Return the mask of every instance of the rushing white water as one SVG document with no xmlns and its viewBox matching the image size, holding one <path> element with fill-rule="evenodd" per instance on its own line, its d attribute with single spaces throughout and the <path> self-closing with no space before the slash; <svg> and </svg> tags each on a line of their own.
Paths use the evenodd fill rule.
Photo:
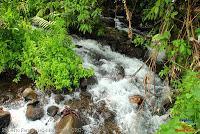
<svg viewBox="0 0 200 134">
<path fill-rule="evenodd" d="M 99 101 L 104 100 L 109 108 L 117 113 L 116 120 L 122 131 L 124 133 L 140 134 L 151 133 L 157 128 L 162 121 L 159 120 L 159 118 L 151 116 L 150 112 L 147 108 L 145 111 L 138 114 L 134 105 L 129 102 L 128 97 L 132 95 L 141 94 L 139 95 L 144 95 L 143 84 L 142 86 L 141 80 L 142 82 L 144 78 L 150 71 L 146 65 L 141 61 L 137 59 L 131 58 L 126 57 L 118 53 L 114 52 L 107 46 L 103 46 L 95 41 L 93 40 L 80 40 L 82 41 L 75 40 L 75 42 L 78 46 L 82 46 L 82 48 L 77 49 L 78 53 L 83 57 L 85 67 L 89 68 L 90 67 L 94 68 L 96 75 L 98 78 L 98 85 L 92 87 L 89 91 L 92 93 L 94 102 L 98 102 Z M 117 76 L 116 66 L 119 65 L 124 67 L 125 73 L 125 78 L 118 81 L 115 81 L 113 77 Z M 135 82 L 130 76 L 134 74 L 142 65 L 142 68 L 135 76 L 140 82 Z M 161 81 L 156 76 L 156 85 L 162 85 Z M 96 61 L 96 57 L 101 57 L 99 61 Z M 105 73 L 101 74 L 102 70 L 106 71 L 106 76 Z M 96 62 L 100 62 L 100 66 L 98 63 Z"/>
<path fill-rule="evenodd" d="M 77 53 L 83 58 L 85 68 L 93 68 L 96 76 L 98 80 L 98 84 L 89 87 L 88 90 L 92 95 L 93 101 L 94 103 L 98 103 L 100 101 L 105 101 L 108 108 L 116 113 L 116 121 L 122 133 L 129 134 L 146 134 L 153 133 L 163 121 L 157 116 L 152 116 L 149 107 L 145 107 L 144 109 L 139 111 L 136 109 L 136 105 L 130 103 L 128 98 L 132 95 L 144 95 L 143 80 L 147 73 L 154 75 L 143 62 L 137 59 L 133 58 L 129 58 L 118 53 L 111 51 L 110 47 L 104 46 L 93 40 L 86 40 L 74 39 L 75 44 L 77 44 L 78 48 L 76 48 Z M 9 107 L 3 106 L 11 113 L 12 119 L 11 124 L 8 131 L 9 134 L 26 134 L 29 129 L 33 128 L 37 130 L 39 134 L 53 134 L 55 122 L 45 112 L 45 116 L 40 120 L 34 121 L 30 121 L 25 118 L 26 106 L 27 104 L 22 101 L 16 106 L 18 107 L 8 106 Z M 98 120 L 91 116 L 87 118 L 91 119 L 89 124 L 83 127 L 86 131 L 84 132 L 89 134 L 93 132 L 92 130 L 100 124 L 104 122 L 103 117 Z M 41 98 L 43 101 L 45 111 L 47 110 L 48 106 L 55 105 L 63 109 L 64 104 L 57 105 L 53 98 L 53 94 L 51 97 L 43 96 L 39 91 Z M 125 77 L 121 79 L 116 79 L 120 71 L 117 67 L 118 66 L 124 67 Z M 156 89 L 158 90 L 163 88 L 163 84 L 157 76 L 155 76 Z M 76 93 L 70 96 L 69 95 L 65 96 L 65 100 L 69 100 L 71 98 L 78 98 L 80 94 Z M 133 77 L 131 76 L 142 66 L 141 70 Z M 152 86 L 153 81 L 149 84 Z M 49 124 L 45 125 L 47 121 Z M 51 119 L 49 122 L 47 120 Z"/>
</svg>

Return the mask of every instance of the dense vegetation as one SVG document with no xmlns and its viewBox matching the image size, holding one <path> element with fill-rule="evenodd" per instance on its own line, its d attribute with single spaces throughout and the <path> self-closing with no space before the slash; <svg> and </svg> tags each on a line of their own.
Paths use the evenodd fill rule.
<svg viewBox="0 0 200 134">
<path fill-rule="evenodd" d="M 144 47 L 151 47 L 155 50 L 150 57 L 152 71 L 156 70 L 156 63 L 159 52 L 165 52 L 165 57 L 162 61 L 163 68 L 159 73 L 162 78 L 166 80 L 173 89 L 171 91 L 176 100 L 171 111 L 171 120 L 161 126 L 157 133 L 163 134 L 184 133 L 198 133 L 200 130 L 200 64 L 200 0 L 175 1 L 165 0 L 146 0 L 142 1 L 134 0 L 114 0 L 116 1 L 106 0 L 101 1 L 93 0 L 60 0 L 56 1 L 52 0 L 3 0 L 0 4 L 0 73 L 9 69 L 18 71 L 15 81 L 20 80 L 20 76 L 25 75 L 35 81 L 38 87 L 43 88 L 54 86 L 58 89 L 64 87 L 71 88 L 79 84 L 79 79 L 83 77 L 88 77 L 93 75 L 92 69 L 83 69 L 81 58 L 77 56 L 73 50 L 74 46 L 68 32 L 70 28 L 76 29 L 83 33 L 92 33 L 98 35 L 102 35 L 102 25 L 100 21 L 100 17 L 102 10 L 104 14 L 111 9 L 115 11 L 115 15 L 123 15 L 126 19 L 127 24 L 129 29 L 128 36 L 135 45 L 141 45 Z M 132 28 L 140 29 L 145 34 L 135 34 Z"/>
<path fill-rule="evenodd" d="M 150 30 L 147 30 L 149 39 L 143 36 L 137 35 L 133 38 L 133 43 L 138 43 L 142 45 L 150 46 L 156 50 L 151 56 L 151 62 L 150 66 L 154 72 L 155 70 L 155 61 L 157 60 L 159 52 L 165 52 L 165 57 L 162 64 L 164 65 L 163 70 L 160 71 L 160 76 L 164 78 L 173 88 L 171 91 L 176 99 L 175 103 L 173 107 L 170 111 L 171 115 L 171 120 L 162 126 L 158 132 L 160 134 L 189 133 L 199 133 L 200 129 L 200 79 L 200 72 L 199 74 L 200 66 L 200 41 L 199 43 L 200 35 L 200 2 L 197 0 L 189 1 L 191 0 L 185 1 L 158 0 L 151 2 L 144 6 L 142 1 L 135 3 L 139 6 L 144 8 L 142 10 L 134 9 L 130 5 L 128 13 L 130 9 L 134 11 L 133 14 L 137 12 L 143 14 L 140 25 L 145 26 L 153 24 Z"/>
<path fill-rule="evenodd" d="M 0 58 L 0 72 L 10 69 L 15 69 L 18 73 L 15 80 L 16 81 L 20 80 L 20 75 L 25 75 L 32 79 L 36 82 L 37 86 L 41 88 L 53 86 L 60 90 L 63 87 L 72 88 L 70 87 L 78 86 L 80 78 L 84 77 L 88 77 L 93 74 L 92 70 L 84 69 L 82 65 L 82 60 L 77 56 L 73 50 L 74 46 L 70 37 L 67 33 L 68 27 L 72 25 L 75 27 L 79 27 L 79 30 L 85 32 L 92 32 L 92 27 L 87 23 L 95 23 L 98 19 L 96 18 L 100 11 L 100 9 L 95 7 L 95 1 L 90 1 L 86 3 L 77 2 L 73 0 L 71 1 L 49 2 L 39 0 L 35 1 L 6 0 L 6 1 L 0 3 L 1 8 L 0 9 L 0 49 L 1 53 Z M 94 9 L 89 9 L 88 5 L 92 2 L 94 3 Z M 32 21 L 36 25 L 40 26 L 41 28 L 37 27 L 37 28 L 31 25 Z M 39 17 L 38 14 L 42 14 L 46 20 Z M 90 12 L 94 11 L 92 16 L 86 14 Z M 75 5 L 77 6 L 73 8 L 68 8 Z M 77 18 L 77 20 L 73 20 L 73 17 Z M 90 20 L 91 22 L 87 21 Z"/>
</svg>

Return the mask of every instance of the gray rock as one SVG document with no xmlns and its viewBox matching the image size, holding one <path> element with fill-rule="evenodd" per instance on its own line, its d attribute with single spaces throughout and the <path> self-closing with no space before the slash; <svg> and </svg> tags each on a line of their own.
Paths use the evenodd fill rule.
<svg viewBox="0 0 200 134">
<path fill-rule="evenodd" d="M 125 76 L 125 71 L 123 67 L 124 66 L 122 66 L 118 64 L 117 64 L 115 68 L 116 72 L 116 80 L 119 80 L 124 78 Z"/>
<path fill-rule="evenodd" d="M 108 109 L 103 112 L 101 114 L 105 121 L 115 120 L 113 119 L 116 117 L 116 113 Z"/>
<path fill-rule="evenodd" d="M 98 83 L 96 76 L 92 76 L 88 78 L 81 78 L 79 84 L 80 82 L 80 87 L 82 91 L 86 91 L 87 87 L 87 86 L 92 85 L 94 85 Z"/>
<path fill-rule="evenodd" d="M 31 100 L 30 100 L 27 105 L 31 105 L 35 106 L 39 104 L 41 102 L 38 100 L 33 100 L 35 99 Z"/>
<path fill-rule="evenodd" d="M 9 125 L 11 120 L 11 115 L 8 111 L 4 111 L 3 108 L 0 108 L 0 132 L 4 131 Z"/>
<path fill-rule="evenodd" d="M 36 93 L 32 88 L 26 88 L 23 92 L 22 94 L 25 100 L 26 101 L 33 100 L 37 100 L 38 95 Z"/>
<path fill-rule="evenodd" d="M 56 95 L 55 95 L 54 99 L 56 103 L 56 104 L 60 104 L 60 102 L 64 101 L 64 96 L 60 95 L 62 94 L 58 94 Z"/>
<path fill-rule="evenodd" d="M 96 76 L 92 76 L 92 77 L 87 78 L 87 85 L 93 85 L 98 84 L 98 81 Z"/>
<path fill-rule="evenodd" d="M 27 134 L 38 134 L 37 130 L 33 129 L 30 129 Z"/>
<path fill-rule="evenodd" d="M 57 106 L 50 106 L 49 108 L 48 106 L 47 113 L 48 115 L 52 117 L 53 117 L 58 113 L 59 109 Z"/>
<path fill-rule="evenodd" d="M 28 119 L 33 121 L 41 119 L 44 115 L 44 110 L 41 106 L 37 105 L 37 106 L 32 105 L 28 105 L 27 107 L 26 114 L 27 119 Z"/>
<path fill-rule="evenodd" d="M 80 96 L 81 100 L 85 98 L 90 99 L 92 98 L 92 96 L 90 92 L 86 91 L 84 92 L 80 92 Z"/>
<path fill-rule="evenodd" d="M 80 82 L 80 87 L 82 91 L 86 91 L 87 87 L 87 79 L 85 78 L 81 78 L 79 84 Z"/>
<path fill-rule="evenodd" d="M 73 134 L 77 133 L 75 134 L 83 133 L 82 124 L 82 123 L 79 118 L 78 118 L 72 114 L 68 114 L 70 115 L 67 115 L 61 118 L 56 124 L 55 128 L 56 134 Z"/>
<path fill-rule="evenodd" d="M 102 118 L 106 121 L 110 121 L 114 120 L 115 116 L 116 118 L 116 113 L 113 111 L 109 110 L 107 106 L 106 107 L 106 102 L 103 100 L 99 101 L 96 105 L 97 113 L 95 114 L 100 115 L 101 115 Z"/>
</svg>

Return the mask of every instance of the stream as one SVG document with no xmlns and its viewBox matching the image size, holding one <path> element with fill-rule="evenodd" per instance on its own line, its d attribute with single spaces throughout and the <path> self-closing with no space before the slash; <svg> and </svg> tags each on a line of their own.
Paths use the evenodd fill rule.
<svg viewBox="0 0 200 134">
<path fill-rule="evenodd" d="M 150 75 L 155 78 L 155 81 L 151 79 L 148 85 L 150 91 L 162 92 L 165 88 L 163 83 L 156 74 L 152 73 L 145 63 L 138 59 L 134 58 L 130 58 L 112 51 L 110 47 L 99 43 L 95 40 L 74 38 L 74 42 L 77 46 L 76 51 L 83 59 L 83 64 L 85 68 L 93 68 L 97 79 L 98 83 L 88 86 L 87 90 L 91 95 L 91 100 L 86 104 L 89 108 L 80 109 L 80 92 L 78 91 L 64 96 L 65 100 L 59 104 L 55 103 L 54 98 L 55 94 L 51 94 L 51 96 L 46 95 L 39 90 L 37 90 L 37 94 L 41 97 L 39 98 L 43 105 L 45 113 L 43 117 L 39 120 L 33 121 L 28 120 L 25 115 L 27 106 L 27 103 L 22 100 L 3 106 L 8 111 L 11 113 L 11 123 L 8 129 L 8 134 L 27 134 L 28 130 L 35 128 L 39 134 L 54 134 L 55 119 L 47 115 L 46 111 L 48 107 L 53 105 L 57 106 L 62 110 L 66 104 L 78 110 L 86 119 L 86 123 L 83 128 L 85 134 L 94 134 L 111 133 L 115 134 L 119 133 L 126 134 L 153 134 L 163 122 L 162 118 L 157 115 L 152 115 L 152 107 L 150 106 L 151 100 L 155 98 L 153 95 L 149 95 L 143 108 L 138 109 L 137 105 L 129 102 L 129 97 L 133 95 L 138 95 L 145 96 L 144 79 L 146 75 Z M 101 114 L 97 112 L 98 106 L 103 104 L 114 117 L 107 122 L 107 115 Z M 163 99 L 160 96 L 158 100 Z M 69 102 L 74 103 L 71 106 Z M 75 103 L 77 100 L 78 104 Z"/>
</svg>

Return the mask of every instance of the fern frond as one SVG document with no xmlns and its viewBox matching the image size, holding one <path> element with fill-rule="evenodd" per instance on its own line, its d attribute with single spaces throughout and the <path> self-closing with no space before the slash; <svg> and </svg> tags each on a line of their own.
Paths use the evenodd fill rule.
<svg viewBox="0 0 200 134">
<path fill-rule="evenodd" d="M 46 9 L 47 8 L 42 8 L 44 9 L 40 9 L 37 14 L 36 16 L 40 17 L 44 16 Z"/>
<path fill-rule="evenodd" d="M 44 19 L 40 17 L 36 16 L 32 18 L 32 23 L 33 25 L 41 27 L 45 29 L 48 29 L 50 25 L 54 23 L 55 22 L 51 22 Z"/>
</svg>

